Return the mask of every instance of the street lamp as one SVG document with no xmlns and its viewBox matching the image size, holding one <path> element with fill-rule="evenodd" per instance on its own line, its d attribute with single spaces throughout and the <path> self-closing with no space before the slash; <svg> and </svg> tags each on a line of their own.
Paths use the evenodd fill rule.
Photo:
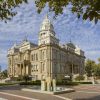
<svg viewBox="0 0 100 100">
<path fill-rule="evenodd" d="M 94 85 L 95 84 L 94 73 L 92 71 L 92 84 Z"/>
</svg>

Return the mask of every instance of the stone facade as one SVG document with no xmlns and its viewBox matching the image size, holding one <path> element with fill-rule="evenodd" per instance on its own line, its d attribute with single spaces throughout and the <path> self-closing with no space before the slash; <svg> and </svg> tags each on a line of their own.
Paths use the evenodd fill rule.
<svg viewBox="0 0 100 100">
<path fill-rule="evenodd" d="M 54 28 L 52 24 L 48 18 L 48 16 L 44 19 L 42 24 L 40 28 L 39 36 L 38 45 L 30 42 L 26 39 L 20 44 L 18 45 L 14 44 L 8 51 L 8 69 L 9 77 L 17 77 L 21 75 L 27 75 L 31 76 L 33 80 L 41 80 L 49 78 L 54 79 L 54 78 L 59 79 L 64 79 L 66 75 L 67 76 L 73 76 L 73 77 L 79 74 L 82 75 L 84 74 L 84 64 L 85 58 L 84 53 L 79 47 L 75 46 L 72 42 L 62 45 L 59 44 L 59 39 L 56 38 Z"/>
</svg>

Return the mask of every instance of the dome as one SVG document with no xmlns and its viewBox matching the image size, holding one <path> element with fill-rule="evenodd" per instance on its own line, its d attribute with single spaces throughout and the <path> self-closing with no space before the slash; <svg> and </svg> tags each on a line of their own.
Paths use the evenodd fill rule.
<svg viewBox="0 0 100 100">
<path fill-rule="evenodd" d="M 45 19 L 44 19 L 42 24 L 51 24 L 50 20 L 48 19 L 48 15 L 46 15 Z"/>
<path fill-rule="evenodd" d="M 66 44 L 68 45 L 68 46 L 74 49 L 76 48 L 74 44 L 71 42 L 70 42 Z"/>
<path fill-rule="evenodd" d="M 81 50 L 77 45 L 75 46 L 77 50 Z"/>
<path fill-rule="evenodd" d="M 45 19 L 44 19 L 40 28 L 40 31 L 47 30 L 54 31 L 54 28 L 52 24 L 47 15 L 46 15 Z"/>
</svg>

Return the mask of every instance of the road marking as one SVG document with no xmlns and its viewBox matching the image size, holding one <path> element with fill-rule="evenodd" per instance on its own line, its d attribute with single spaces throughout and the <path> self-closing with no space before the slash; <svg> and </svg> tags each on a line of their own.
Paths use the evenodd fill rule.
<svg viewBox="0 0 100 100">
<path fill-rule="evenodd" d="M 64 100 L 73 100 L 68 98 L 67 98 L 57 95 L 53 95 L 56 97 L 60 98 Z"/>
<path fill-rule="evenodd" d="M 17 97 L 30 100 L 40 100 L 38 99 L 37 99 L 26 97 L 13 94 L 1 92 L 0 93 L 5 95 Z"/>
<path fill-rule="evenodd" d="M 100 94 L 100 92 L 96 92 L 84 91 L 75 91 L 78 92 L 90 93 L 95 93 Z"/>
</svg>

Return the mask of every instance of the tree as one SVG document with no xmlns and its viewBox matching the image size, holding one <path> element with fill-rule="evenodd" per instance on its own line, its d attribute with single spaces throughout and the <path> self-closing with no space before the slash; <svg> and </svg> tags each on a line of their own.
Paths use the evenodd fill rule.
<svg viewBox="0 0 100 100">
<path fill-rule="evenodd" d="M 0 0 L 0 20 L 5 20 L 6 23 L 6 20 L 10 20 L 11 18 L 12 17 L 16 15 L 17 13 L 12 11 L 13 9 L 14 8 L 20 6 L 18 5 L 23 3 L 23 2 L 27 3 L 27 0 Z"/>
<path fill-rule="evenodd" d="M 80 14 L 83 18 L 83 20 L 85 20 L 89 18 L 91 22 L 94 18 L 96 24 L 99 18 L 100 20 L 100 0 L 36 0 L 35 4 L 36 2 L 36 7 L 38 7 L 38 12 L 40 13 L 42 10 L 46 5 L 46 3 L 48 3 L 49 9 L 49 11 L 51 11 L 55 13 L 55 15 L 58 15 L 63 13 L 63 9 L 70 3 L 72 6 L 71 10 L 73 13 L 77 13 L 77 17 L 80 18 Z"/>
<path fill-rule="evenodd" d="M 3 78 L 7 78 L 8 76 L 7 70 L 5 70 L 1 72 L 0 77 Z"/>
<path fill-rule="evenodd" d="M 93 61 L 89 59 L 86 61 L 85 68 L 85 70 L 87 74 L 88 77 L 92 76 L 92 73 L 94 73 L 94 68 L 95 70 L 96 65 L 95 61 Z"/>
<path fill-rule="evenodd" d="M 98 62 L 100 63 L 100 58 L 98 58 Z"/>
<path fill-rule="evenodd" d="M 100 79 L 100 64 L 97 64 L 97 65 L 94 70 L 94 76 L 99 77 Z"/>
<path fill-rule="evenodd" d="M 78 18 L 80 18 L 81 15 L 83 19 L 83 20 L 90 19 L 90 21 L 94 20 L 96 24 L 100 18 L 100 0 L 35 0 L 35 3 L 37 8 L 37 12 L 40 13 L 41 13 L 42 9 L 47 5 L 45 4 L 48 4 L 49 10 L 49 12 L 54 12 L 55 16 L 59 16 L 58 15 L 63 13 L 63 11 L 67 5 L 68 6 L 70 3 L 72 6 L 71 11 L 74 13 L 76 13 Z M 1 1 L 0 6 L 0 19 L 2 20 L 6 19 L 10 19 L 10 17 L 12 17 L 17 13 L 13 12 L 12 13 L 12 8 L 13 8 L 24 2 L 27 3 L 28 0 L 0 0 Z M 5 1 L 7 2 L 4 2 Z"/>
</svg>

